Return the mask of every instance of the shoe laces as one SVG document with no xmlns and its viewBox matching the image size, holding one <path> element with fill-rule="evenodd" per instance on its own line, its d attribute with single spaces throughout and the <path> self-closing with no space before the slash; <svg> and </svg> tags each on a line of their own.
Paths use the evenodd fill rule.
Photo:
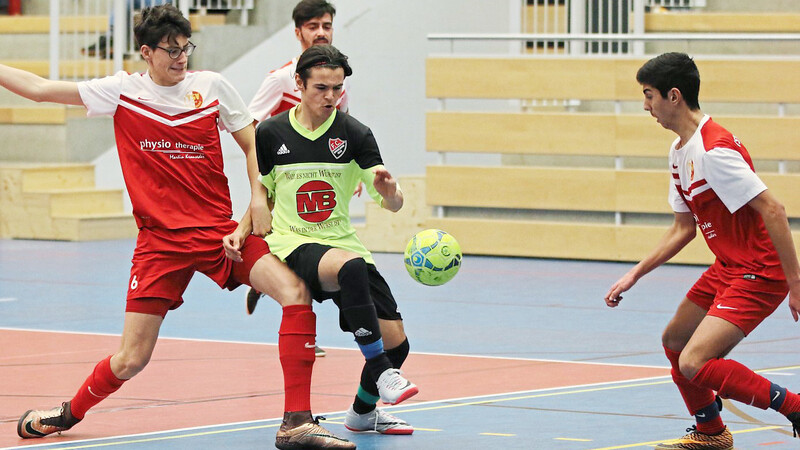
<svg viewBox="0 0 800 450">
<path fill-rule="evenodd" d="M 404 379 L 401 375 L 402 372 L 398 369 L 389 369 L 391 372 L 387 380 L 387 387 L 394 389 L 395 388 L 400 388 L 406 385 L 408 381 Z"/>
<path fill-rule="evenodd" d="M 64 410 L 65 406 L 63 403 L 61 406 L 44 412 L 40 415 L 40 422 L 42 425 L 60 427 L 66 427 L 66 421 L 65 412 Z"/>
<path fill-rule="evenodd" d="M 691 427 L 685 429 L 687 430 L 684 430 L 688 433 L 693 433 L 697 432 L 697 428 L 696 425 L 692 425 Z"/>
</svg>

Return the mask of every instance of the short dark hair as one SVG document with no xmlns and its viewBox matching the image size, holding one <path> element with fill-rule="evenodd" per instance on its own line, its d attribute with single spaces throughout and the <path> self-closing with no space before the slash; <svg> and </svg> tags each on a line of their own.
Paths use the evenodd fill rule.
<svg viewBox="0 0 800 450">
<path fill-rule="evenodd" d="M 662 54 L 646 62 L 637 72 L 636 79 L 641 84 L 647 84 L 659 90 L 662 98 L 666 98 L 669 91 L 673 88 L 677 88 L 681 93 L 688 107 L 692 110 L 700 109 L 699 102 L 700 76 L 696 65 L 692 58 L 685 53 L 671 52 Z"/>
<path fill-rule="evenodd" d="M 352 75 L 352 70 L 348 63 L 348 57 L 340 52 L 339 50 L 331 45 L 326 44 L 324 45 L 317 45 L 310 47 L 304 51 L 298 60 L 296 70 L 304 84 L 310 75 L 311 69 L 318 67 L 322 67 L 334 69 L 341 68 L 344 70 L 345 77 Z"/>
<path fill-rule="evenodd" d="M 325 0 L 301 0 L 295 7 L 292 14 L 292 19 L 294 20 L 296 28 L 300 28 L 303 24 L 312 19 L 324 16 L 326 14 L 330 14 L 332 18 L 335 16 L 336 10 L 334 6 Z"/>
<path fill-rule="evenodd" d="M 165 36 L 169 42 L 174 41 L 177 36 L 182 35 L 186 37 L 191 37 L 191 24 L 173 4 L 164 4 L 156 6 L 142 9 L 134 18 L 134 34 L 137 46 L 147 45 L 152 48 L 156 47 Z"/>
</svg>

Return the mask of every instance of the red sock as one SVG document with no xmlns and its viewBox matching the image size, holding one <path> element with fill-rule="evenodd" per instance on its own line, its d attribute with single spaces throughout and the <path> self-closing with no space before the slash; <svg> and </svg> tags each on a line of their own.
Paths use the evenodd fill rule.
<svg viewBox="0 0 800 450">
<path fill-rule="evenodd" d="M 783 402 L 778 411 L 785 416 L 793 412 L 800 412 L 800 396 L 787 390 L 786 397 Z"/>
<path fill-rule="evenodd" d="M 664 347 L 666 355 L 672 365 L 671 374 L 674 382 L 677 386 L 691 415 L 696 414 L 716 401 L 716 398 L 713 390 L 701 387 L 693 383 L 682 374 L 679 369 L 679 362 L 680 352 Z M 697 430 L 702 433 L 707 434 L 716 434 L 724 430 L 725 426 L 719 414 L 713 419 L 701 422 L 697 421 Z"/>
<path fill-rule="evenodd" d="M 291 305 L 283 308 L 283 316 L 279 332 L 279 354 L 284 376 L 285 396 L 285 412 L 304 411 L 311 410 L 310 391 L 312 373 L 315 356 L 314 348 L 315 344 L 316 316 L 310 305 Z"/>
<path fill-rule="evenodd" d="M 770 392 L 771 382 L 765 378 L 758 375 L 745 366 L 733 360 L 719 359 L 710 359 L 695 376 L 692 381 L 701 386 L 716 390 L 722 398 L 730 398 L 749 405 L 755 406 L 762 409 L 767 409 L 771 404 Z"/>
<path fill-rule="evenodd" d="M 70 406 L 72 414 L 75 418 L 82 419 L 87 411 L 114 392 L 118 390 L 126 380 L 121 380 L 115 376 L 110 367 L 110 363 L 111 355 L 97 364 L 92 372 L 85 381 L 71 401 Z"/>
</svg>

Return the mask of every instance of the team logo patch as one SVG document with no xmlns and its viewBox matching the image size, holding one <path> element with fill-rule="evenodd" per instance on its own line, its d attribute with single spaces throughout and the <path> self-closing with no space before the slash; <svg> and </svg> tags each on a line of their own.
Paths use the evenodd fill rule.
<svg viewBox="0 0 800 450">
<path fill-rule="evenodd" d="M 691 161 L 690 162 L 690 182 L 694 180 L 694 177 L 695 173 L 693 160 Z"/>
<path fill-rule="evenodd" d="M 192 106 L 195 108 L 200 108 L 203 103 L 203 98 L 200 93 L 196 91 L 192 91 L 191 93 L 187 93 L 186 98 L 185 98 L 187 106 Z"/>
<path fill-rule="evenodd" d="M 339 138 L 329 138 L 329 148 L 334 157 L 338 159 L 343 155 L 346 150 L 347 145 L 347 141 Z"/>
<path fill-rule="evenodd" d="M 331 215 L 336 205 L 335 192 L 333 188 L 329 183 L 319 180 L 313 180 L 302 185 L 296 192 L 296 203 L 298 216 L 307 222 L 318 223 L 328 219 Z"/>
</svg>

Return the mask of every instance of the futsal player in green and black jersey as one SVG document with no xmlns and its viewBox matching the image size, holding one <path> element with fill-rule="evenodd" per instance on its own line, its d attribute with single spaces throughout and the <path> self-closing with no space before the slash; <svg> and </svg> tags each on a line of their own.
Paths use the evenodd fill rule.
<svg viewBox="0 0 800 450">
<path fill-rule="evenodd" d="M 295 80 L 301 93 L 300 105 L 259 123 L 256 134 L 257 152 L 262 181 L 274 206 L 272 212 L 271 232 L 266 238 L 272 253 L 287 263 L 307 284 L 316 300 L 332 299 L 340 309 L 340 325 L 343 331 L 352 332 L 366 361 L 357 395 L 346 416 L 345 426 L 352 431 L 376 431 L 383 434 L 412 434 L 413 426 L 375 407 L 379 399 L 388 404 L 396 404 L 418 393 L 418 388 L 401 376 L 399 369 L 409 352 L 409 346 L 395 300 L 387 284 L 376 268 L 371 255 L 358 238 L 350 221 L 349 202 L 359 182 L 364 182 L 371 197 L 383 207 L 396 213 L 403 205 L 403 195 L 396 181 L 384 167 L 376 141 L 370 129 L 349 115 L 337 112 L 336 106 L 345 78 L 353 73 L 345 56 L 331 45 L 318 45 L 306 49 L 298 60 Z M 228 237 L 226 245 L 232 258 L 236 259 L 238 243 L 250 233 L 250 225 L 243 221 L 235 233 Z"/>
</svg>

